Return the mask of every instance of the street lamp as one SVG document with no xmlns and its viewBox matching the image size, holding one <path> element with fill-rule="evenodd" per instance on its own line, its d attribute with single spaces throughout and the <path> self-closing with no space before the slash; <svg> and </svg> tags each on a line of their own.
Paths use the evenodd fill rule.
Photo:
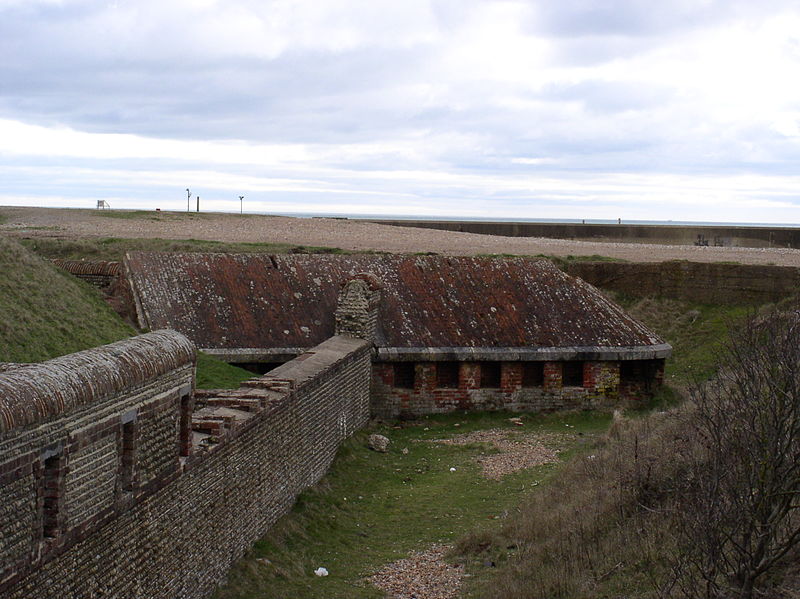
<svg viewBox="0 0 800 599">
<path fill-rule="evenodd" d="M 191 193 L 189 188 L 186 189 L 187 195 L 187 212 L 190 212 L 190 203 Z"/>
</svg>

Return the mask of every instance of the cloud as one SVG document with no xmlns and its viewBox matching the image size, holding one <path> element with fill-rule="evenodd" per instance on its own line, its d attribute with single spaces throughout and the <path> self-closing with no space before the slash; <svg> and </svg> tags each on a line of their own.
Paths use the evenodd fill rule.
<svg viewBox="0 0 800 599">
<path fill-rule="evenodd" d="M 694 206 L 709 205 L 702 186 L 680 184 L 681 177 L 729 181 L 741 174 L 755 174 L 770 198 L 772 180 L 789 185 L 800 153 L 800 83 L 793 75 L 800 65 L 800 9 L 782 0 L 761 3 L 713 0 L 654 3 L 638 0 L 545 2 L 458 0 L 393 2 L 378 0 L 311 1 L 115 0 L 0 0 L 0 167 L 28 167 L 50 173 L 68 162 L 76 176 L 57 175 L 79 197 L 79 188 L 104 179 L 119 204 L 128 192 L 133 203 L 170 196 L 172 179 L 179 192 L 193 181 L 210 189 L 289 194 L 300 210 L 318 206 L 327 193 L 330 205 L 442 213 L 451 210 L 489 214 L 517 209 L 511 200 L 535 194 L 533 213 L 553 212 L 573 203 L 595 202 L 643 212 L 660 203 L 682 204 L 685 194 L 695 194 Z M 18 189 L 7 189 L 7 198 L 35 197 L 35 177 L 14 169 Z M 749 214 L 758 192 L 726 189 L 714 196 L 740 203 L 742 214 Z M 760 206 L 784 217 L 798 199 L 789 193 L 780 205 Z M 41 184 L 43 197 L 61 197 L 53 186 Z M 359 198 L 355 205 L 341 199 L 349 193 Z M 666 177 L 670 196 L 658 188 Z"/>
</svg>

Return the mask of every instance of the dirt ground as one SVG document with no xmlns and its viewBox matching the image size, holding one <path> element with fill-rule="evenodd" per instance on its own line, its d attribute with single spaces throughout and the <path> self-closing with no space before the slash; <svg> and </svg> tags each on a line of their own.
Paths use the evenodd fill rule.
<svg viewBox="0 0 800 599">
<path fill-rule="evenodd" d="M 432 252 L 447 255 L 495 254 L 575 256 L 599 255 L 636 262 L 674 260 L 686 260 L 698 262 L 730 262 L 800 266 L 800 250 L 777 248 L 745 248 L 615 243 L 549 239 L 492 236 L 467 233 L 390 226 L 345 219 L 301 218 L 246 214 L 141 212 L 132 214 L 133 218 L 111 218 L 90 210 L 20 207 L 0 207 L 0 214 L 6 221 L 0 225 L 0 233 L 24 237 L 63 237 L 68 238 L 95 237 L 197 239 L 230 242 L 262 242 L 335 247 L 347 250 L 378 250 L 399 253 Z"/>
</svg>

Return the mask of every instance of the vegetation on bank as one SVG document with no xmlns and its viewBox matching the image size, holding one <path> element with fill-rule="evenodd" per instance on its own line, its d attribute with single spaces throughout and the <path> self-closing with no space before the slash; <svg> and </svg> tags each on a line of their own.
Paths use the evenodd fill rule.
<svg viewBox="0 0 800 599">
<path fill-rule="evenodd" d="M 126 252 L 135 251 L 233 253 L 268 253 L 272 254 L 291 253 L 322 254 L 347 253 L 343 250 L 335 248 L 274 243 L 232 243 L 192 239 L 178 240 L 155 238 L 95 238 L 75 239 L 38 237 L 27 239 L 21 239 L 20 243 L 35 253 L 50 259 L 122 260 Z"/>
<path fill-rule="evenodd" d="M 13 240 L 0 236 L 0 362 L 38 362 L 120 340 L 136 334 L 135 330 L 124 322 L 105 302 L 98 290 L 30 252 Z M 250 372 L 236 367 L 199 352 L 197 364 L 197 386 L 201 388 L 230 388 L 253 376 Z"/>
<path fill-rule="evenodd" d="M 603 442 L 565 467 L 559 475 L 523 502 L 518 517 L 497 531 L 461 538 L 458 549 L 476 575 L 469 596 L 520 599 L 615 597 L 751 598 L 758 597 L 797 597 L 797 582 L 791 578 L 800 545 L 800 517 L 796 511 L 800 492 L 800 369 L 800 325 L 794 312 L 764 310 L 762 314 L 739 323 L 719 355 L 722 367 L 712 380 L 692 386 L 692 402 L 638 419 L 618 419 Z M 488 558 L 502 566 L 488 570 L 479 566 Z"/>
<path fill-rule="evenodd" d="M 123 322 L 106 304 L 95 289 L 29 252 L 12 240 L 0 236 L 0 361 L 17 362 L 36 362 L 119 340 L 135 334 L 134 330 Z"/>
</svg>

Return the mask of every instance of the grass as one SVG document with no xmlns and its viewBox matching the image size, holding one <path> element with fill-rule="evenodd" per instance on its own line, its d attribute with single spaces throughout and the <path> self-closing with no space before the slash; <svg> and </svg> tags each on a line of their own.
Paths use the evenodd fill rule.
<svg viewBox="0 0 800 599">
<path fill-rule="evenodd" d="M 127 325 L 108 307 L 94 288 L 31 254 L 15 242 L 0 236 L 0 361 L 17 362 L 36 362 L 108 343 L 131 336 L 136 332 Z"/>
<path fill-rule="evenodd" d="M 196 388 L 207 389 L 238 388 L 240 383 L 255 376 L 253 373 L 238 367 L 231 365 L 201 351 L 197 351 L 196 378 Z"/>
<path fill-rule="evenodd" d="M 481 429 L 500 428 L 519 430 L 508 422 L 509 413 L 437 415 L 406 426 L 381 425 L 359 433 L 343 445 L 332 468 L 322 483 L 302 494 L 291 513 L 279 521 L 230 572 L 227 584 L 215 595 L 219 599 L 268 597 L 342 599 L 380 597 L 384 595 L 363 581 L 364 577 L 415 549 L 437 542 L 450 543 L 474 528 L 476 521 L 496 530 L 514 510 L 522 497 L 554 476 L 561 466 L 548 465 L 514 473 L 497 482 L 481 477 L 472 458 L 492 450 L 483 445 L 451 446 L 423 442 Z M 572 432 L 574 441 L 562 455 L 566 459 L 588 446 L 591 438 L 607 428 L 610 415 L 596 412 L 580 412 L 551 415 L 525 415 L 523 432 Z M 365 447 L 366 435 L 373 431 L 391 438 L 389 454 L 373 453 Z M 331 574 L 323 579 L 313 575 L 314 568 L 325 566 Z"/>
<path fill-rule="evenodd" d="M 0 361 L 15 362 L 38 362 L 122 339 L 136 334 L 135 330 L 126 324 L 105 304 L 97 290 L 28 251 L 15 242 L 0 236 Z M 202 388 L 235 388 L 242 381 L 252 377 L 251 373 L 198 351 L 197 364 L 197 387 Z"/>
<path fill-rule="evenodd" d="M 628 262 L 624 259 L 611 257 L 594 254 L 590 255 L 573 255 L 561 256 L 542 254 L 531 255 L 527 254 L 495 253 L 477 254 L 478 257 L 498 258 L 502 259 L 507 258 L 537 258 L 548 259 L 561 269 L 571 263 L 578 262 Z M 419 253 L 418 255 L 435 255 L 435 252 Z"/>
<path fill-rule="evenodd" d="M 729 328 L 742 322 L 754 311 L 753 307 L 695 304 L 680 300 L 651 298 L 638 300 L 616 297 L 617 301 L 635 318 L 642 322 L 669 342 L 673 347 L 673 357 L 667 361 L 665 374 L 666 380 L 679 384 L 686 384 L 698 380 L 706 380 L 714 374 L 719 353 L 726 339 Z"/>
<path fill-rule="evenodd" d="M 338 248 L 307 246 L 273 243 L 229 243 L 194 239 L 182 240 L 175 240 L 156 238 L 102 238 L 80 239 L 31 238 L 21 240 L 22 245 L 45 258 L 111 260 L 121 260 L 128 251 L 194 252 L 225 253 L 268 253 L 272 254 L 293 253 L 346 253 Z"/>
<path fill-rule="evenodd" d="M 122 211 L 118 210 L 98 210 L 92 213 L 100 217 L 118 219 L 127 219 L 134 220 L 138 219 L 161 220 L 161 213 L 155 211 L 133 210 L 126 210 Z"/>
</svg>

